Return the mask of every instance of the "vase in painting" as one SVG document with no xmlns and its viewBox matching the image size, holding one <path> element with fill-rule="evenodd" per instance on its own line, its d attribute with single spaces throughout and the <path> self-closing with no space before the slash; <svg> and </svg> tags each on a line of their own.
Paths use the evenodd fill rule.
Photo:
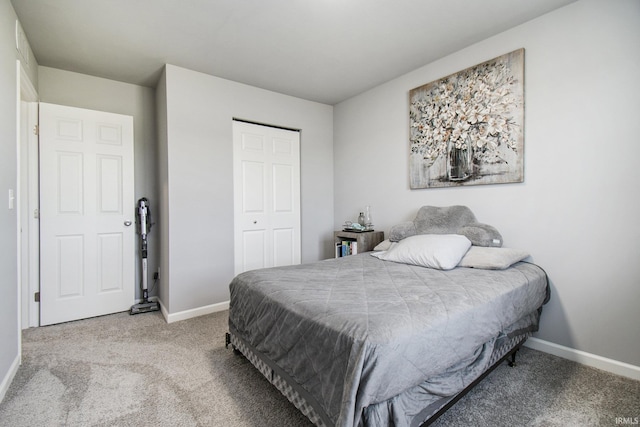
<svg viewBox="0 0 640 427">
<path fill-rule="evenodd" d="M 472 158 L 472 152 L 469 137 L 463 144 L 450 141 L 448 147 L 448 156 L 447 167 L 448 177 L 450 181 L 463 181 L 467 179 L 471 176 Z"/>
</svg>

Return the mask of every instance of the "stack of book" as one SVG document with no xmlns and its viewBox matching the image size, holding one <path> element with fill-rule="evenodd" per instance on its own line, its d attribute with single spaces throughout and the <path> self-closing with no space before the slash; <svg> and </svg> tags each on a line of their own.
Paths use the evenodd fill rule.
<svg viewBox="0 0 640 427">
<path fill-rule="evenodd" d="M 350 255 L 354 255 L 358 253 L 357 241 L 353 240 L 344 240 L 336 243 L 335 252 L 335 256 L 336 258 Z"/>
</svg>

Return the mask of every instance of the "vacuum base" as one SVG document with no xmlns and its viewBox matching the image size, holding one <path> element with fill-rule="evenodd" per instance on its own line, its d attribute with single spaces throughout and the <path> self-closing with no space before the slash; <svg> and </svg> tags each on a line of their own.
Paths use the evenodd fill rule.
<svg viewBox="0 0 640 427">
<path fill-rule="evenodd" d="M 130 312 L 131 315 L 149 312 L 156 311 L 160 310 L 160 306 L 158 302 L 145 301 L 147 302 L 140 302 L 142 303 L 135 304 L 131 307 Z"/>
</svg>

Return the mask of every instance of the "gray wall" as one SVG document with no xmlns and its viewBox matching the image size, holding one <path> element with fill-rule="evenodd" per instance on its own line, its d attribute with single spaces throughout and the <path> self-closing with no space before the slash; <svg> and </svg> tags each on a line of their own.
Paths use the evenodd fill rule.
<svg viewBox="0 0 640 427">
<path fill-rule="evenodd" d="M 8 380 L 8 376 L 15 367 L 19 357 L 18 286 L 17 253 L 17 209 L 8 210 L 7 197 L 10 188 L 17 194 L 17 156 L 16 143 L 17 133 L 16 64 L 17 54 L 15 46 L 15 12 L 8 1 L 4 0 L 0 2 L 0 95 L 0 155 L 0 278 L 0 348 L 0 386 Z"/>
<path fill-rule="evenodd" d="M 155 114 L 155 93 L 154 89 L 42 66 L 38 70 L 40 100 L 44 102 L 82 108 L 128 115 L 133 116 L 134 122 L 135 189 L 134 194 L 136 201 L 143 196 L 149 198 L 153 222 L 157 222 L 158 198 L 156 163 L 157 152 Z M 149 252 L 148 256 L 149 288 L 153 286 L 152 273 L 157 270 L 159 255 L 159 240 L 157 234 L 159 227 L 153 226 L 149 235 Z M 140 283 L 140 261 L 136 265 L 136 297 L 141 298 Z M 135 212 L 135 205 L 130 207 L 133 219 Z M 157 294 L 156 288 L 150 294 Z M 135 256 L 140 257 L 137 250 Z"/>
<path fill-rule="evenodd" d="M 170 296 L 159 295 L 171 314 L 230 300 L 228 286 L 233 276 L 233 227 L 232 118 L 236 118 L 297 129 L 301 129 L 301 180 L 302 262 L 313 261 L 331 256 L 333 212 L 333 119 L 331 106 L 302 100 L 174 66 L 167 65 L 158 91 L 166 92 L 160 114 L 166 116 L 166 152 L 162 151 L 160 162 L 167 165 L 161 184 L 163 196 L 168 198 L 161 202 L 163 219 L 161 232 L 163 237 L 161 276 L 168 277 Z"/>
<path fill-rule="evenodd" d="M 639 121 L 640 71 L 640 3 L 636 0 L 582 0 L 446 57 L 335 106 L 334 112 L 335 196 L 335 228 L 346 219 L 354 220 L 364 205 L 371 205 L 374 224 L 387 232 L 393 224 L 413 218 L 420 205 L 469 205 L 480 221 L 495 225 L 503 234 L 505 245 L 530 250 L 533 260 L 547 270 L 552 283 L 552 299 L 545 308 L 538 338 L 640 367 L 640 341 L 638 337 L 640 290 L 640 167 Z M 439 189 L 410 190 L 408 182 L 408 92 L 413 88 L 524 46 L 525 50 L 525 183 Z"/>
</svg>

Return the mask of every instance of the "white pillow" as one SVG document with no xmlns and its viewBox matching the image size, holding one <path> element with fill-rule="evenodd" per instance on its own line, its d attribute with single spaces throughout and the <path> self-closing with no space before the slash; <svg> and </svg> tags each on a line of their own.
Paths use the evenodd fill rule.
<svg viewBox="0 0 640 427">
<path fill-rule="evenodd" d="M 384 240 L 374 247 L 373 251 L 384 251 L 388 250 L 394 246 L 395 246 L 397 242 L 392 242 L 388 239 L 387 239 L 385 240 Z"/>
<path fill-rule="evenodd" d="M 505 269 L 529 256 L 528 252 L 522 250 L 509 248 L 487 247 L 472 246 L 460 262 L 458 266 L 485 269 Z"/>
<path fill-rule="evenodd" d="M 444 234 L 442 235 L 432 234 L 410 236 L 402 240 L 385 252 L 378 252 L 370 254 L 379 259 L 443 270 L 454 269 L 471 246 L 470 240 L 464 236 L 453 234 Z"/>
</svg>

